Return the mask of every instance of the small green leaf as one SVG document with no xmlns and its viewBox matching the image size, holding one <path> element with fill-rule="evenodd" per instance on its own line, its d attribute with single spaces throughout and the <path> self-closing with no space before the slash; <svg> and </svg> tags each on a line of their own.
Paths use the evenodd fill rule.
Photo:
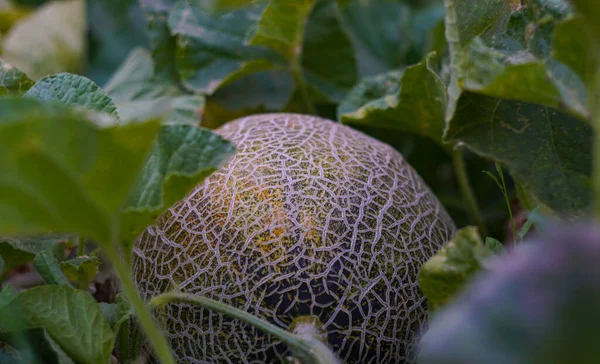
<svg viewBox="0 0 600 364">
<path fill-rule="evenodd" d="M 30 15 L 17 22 L 2 40 L 3 56 L 6 61 L 14 65 L 24 72 L 31 78 L 35 80 L 51 74 L 62 72 L 82 73 L 84 66 L 85 44 L 85 5 L 83 0 L 75 0 L 71 1 L 57 1 L 49 2 L 37 9 Z"/>
<path fill-rule="evenodd" d="M 0 96 L 5 95 L 19 95 L 26 92 L 34 83 L 33 81 L 28 78 L 26 74 L 22 72 L 15 67 L 11 65 L 6 62 L 0 57 Z"/>
<path fill-rule="evenodd" d="M 498 240 L 494 238 L 490 237 L 486 237 L 485 244 L 485 248 L 496 254 L 501 254 L 504 250 L 504 245 Z"/>
<path fill-rule="evenodd" d="M 101 244 L 111 241 L 111 235 L 116 234 L 114 221 L 118 218 L 142 167 L 159 127 L 158 121 L 118 126 L 106 117 L 100 118 L 88 112 L 83 113 L 71 110 L 60 104 L 45 103 L 29 98 L 0 98 L 0 199 L 3 203 L 0 207 L 0 235 L 17 235 L 43 233 L 48 231 L 75 232 L 94 238 Z"/>
<path fill-rule="evenodd" d="M 394 71 L 381 75 L 364 79 L 349 93 L 347 97 L 340 105 L 338 111 L 338 118 L 344 123 L 367 125 L 402 132 L 408 132 L 428 137 L 442 146 L 442 137 L 444 126 L 444 114 L 446 102 L 445 86 L 439 78 L 432 70 L 430 66 L 430 61 L 433 55 L 430 54 L 427 58 L 417 65 L 409 67 L 402 71 Z"/>
<path fill-rule="evenodd" d="M 42 277 L 46 283 L 52 285 L 65 285 L 69 286 L 69 282 L 61 270 L 59 262 L 55 256 L 46 252 L 42 252 L 37 254 L 33 260 L 33 264 L 35 268 Z"/>
<path fill-rule="evenodd" d="M 21 243 L 17 240 L 12 240 L 10 241 L 4 241 L 0 242 L 0 254 L 2 265 L 2 269 L 0 272 L 0 278 L 3 278 L 5 274 L 14 269 L 33 260 L 36 255 L 26 250 L 21 248 Z"/>
<path fill-rule="evenodd" d="M 454 238 L 448 242 L 431 258 L 422 266 L 419 275 L 419 284 L 428 301 L 429 308 L 438 309 L 453 299 L 456 295 L 484 266 L 483 260 L 494 255 L 492 251 L 486 249 L 475 227 L 467 227 L 457 231 Z"/>
<path fill-rule="evenodd" d="M 32 288 L 21 293 L 12 301 L 19 306 L 21 311 L 28 321 L 31 328 L 45 328 L 51 337 L 74 361 L 84 363 L 105 363 L 109 362 L 114 342 L 114 335 L 109 325 L 104 318 L 97 302 L 88 293 L 75 290 L 68 286 L 62 285 L 50 285 Z"/>
<path fill-rule="evenodd" d="M 98 85 L 85 77 L 68 73 L 60 73 L 60 74 L 44 77 L 35 83 L 24 96 L 34 98 L 45 101 L 57 101 L 66 105 L 77 106 L 106 113 L 118 118 L 116 108 L 113 102 Z"/>
<path fill-rule="evenodd" d="M 122 223 L 121 240 L 127 245 L 132 244 L 137 236 L 148 226 L 166 209 L 178 200 L 193 187 L 214 171 L 224 165 L 235 150 L 233 145 L 216 134 L 206 129 L 180 124 L 175 124 L 162 127 L 149 155 L 148 160 L 130 196 L 129 202 L 121 218 Z"/>
<path fill-rule="evenodd" d="M 0 267 L 4 267 L 0 271 L 0 276 L 7 273 L 11 270 L 16 268 L 33 260 L 36 254 L 46 251 L 51 254 L 60 256 L 64 255 L 64 244 L 68 238 L 66 237 L 42 236 L 37 238 L 23 238 L 19 239 L 5 238 L 0 238 Z"/>
<path fill-rule="evenodd" d="M 126 300 L 119 294 L 117 297 L 117 303 L 109 303 L 101 302 L 100 307 L 105 318 L 110 325 L 114 332 L 117 334 L 122 324 L 129 320 L 133 313 L 131 308 Z"/>
<path fill-rule="evenodd" d="M 60 262 L 60 268 L 67 278 L 72 282 L 78 282 L 82 288 L 87 286 L 91 281 L 93 281 L 97 273 L 100 262 L 97 257 L 89 256 L 82 256 Z"/>
<path fill-rule="evenodd" d="M 541 205 L 536 206 L 531 212 L 528 213 L 528 218 L 523 225 L 521 229 L 518 234 L 519 238 L 522 240 L 527 234 L 533 225 L 535 220 L 534 218 L 529 217 L 530 216 L 534 216 L 539 213 L 540 209 L 541 209 Z"/>
</svg>

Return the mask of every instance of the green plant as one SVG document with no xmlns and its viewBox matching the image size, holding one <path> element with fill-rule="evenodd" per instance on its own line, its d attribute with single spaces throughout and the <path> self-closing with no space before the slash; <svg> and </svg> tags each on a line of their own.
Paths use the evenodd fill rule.
<svg viewBox="0 0 600 364">
<path fill-rule="evenodd" d="M 137 236 L 170 207 L 235 154 L 233 145 L 211 130 L 242 116 L 272 112 L 293 112 L 335 119 L 393 146 L 413 166 L 459 226 L 477 225 L 478 230 L 463 228 L 421 273 L 423 290 L 440 313 L 468 286 L 477 272 L 486 272 L 496 259 L 510 260 L 512 248 L 501 244 L 520 239 L 519 250 L 530 237 L 553 226 L 559 219 L 572 221 L 600 215 L 600 145 L 597 132 L 600 116 L 598 106 L 600 33 L 597 20 L 600 7 L 595 1 L 575 0 L 286 0 L 160 0 L 88 1 L 0 0 L 0 238 L 0 361 L 108 363 L 113 351 L 123 363 L 135 360 L 140 337 L 148 340 L 161 361 L 172 362 L 169 346 L 136 289 L 131 272 L 131 250 Z M 293 355 L 311 362 L 334 360 L 316 334 L 280 333 L 279 340 L 300 343 Z M 107 294 L 100 304 L 99 278 L 115 270 L 119 275 L 122 295 Z M 483 172 L 499 167 L 501 189 Z M 257 316 L 254 323 L 272 334 L 278 330 Z M 179 299 L 203 303 L 203 298 L 173 295 Z M 325 356 L 306 357 L 313 347 Z"/>
</svg>

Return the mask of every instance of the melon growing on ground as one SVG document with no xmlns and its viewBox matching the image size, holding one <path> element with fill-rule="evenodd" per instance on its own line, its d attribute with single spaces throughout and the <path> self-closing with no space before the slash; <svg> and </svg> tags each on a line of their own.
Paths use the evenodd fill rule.
<svg viewBox="0 0 600 364">
<path fill-rule="evenodd" d="M 326 332 L 328 342 L 345 363 L 402 363 L 414 357 L 416 340 L 426 323 L 427 307 L 417 281 L 419 268 L 454 233 L 454 225 L 446 212 L 424 182 L 398 152 L 391 147 L 346 126 L 316 117 L 293 114 L 265 114 L 235 120 L 219 128 L 218 133 L 236 144 L 237 153 L 224 167 L 214 173 L 162 216 L 141 235 L 134 250 L 134 272 L 139 288 L 147 298 L 173 289 L 209 297 L 232 305 L 287 329 L 297 316 L 317 316 Z M 287 347 L 256 329 L 216 313 L 186 304 L 172 304 L 157 313 L 164 324 L 178 362 L 227 363 L 278 363 L 289 354 Z"/>
</svg>

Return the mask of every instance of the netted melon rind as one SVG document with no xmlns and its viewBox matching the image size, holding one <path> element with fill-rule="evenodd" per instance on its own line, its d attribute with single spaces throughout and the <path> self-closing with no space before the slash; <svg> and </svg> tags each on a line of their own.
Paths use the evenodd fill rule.
<svg viewBox="0 0 600 364">
<path fill-rule="evenodd" d="M 316 117 L 293 114 L 265 114 L 234 120 L 217 131 L 236 145 L 238 153 L 227 165 L 209 177 L 183 200 L 174 206 L 140 237 L 134 249 L 134 271 L 139 288 L 147 298 L 175 288 L 226 302 L 285 328 L 299 315 L 317 315 L 328 333 L 328 340 L 344 361 L 350 363 L 402 363 L 413 357 L 415 341 L 426 322 L 427 312 L 425 301 L 417 282 L 419 268 L 454 232 L 454 225 L 446 212 L 419 176 L 393 148 L 346 126 Z M 257 330 L 218 314 L 184 304 L 169 305 L 160 313 L 179 362 L 223 363 L 228 362 L 260 363 L 279 362 L 289 353 L 286 347 Z"/>
</svg>

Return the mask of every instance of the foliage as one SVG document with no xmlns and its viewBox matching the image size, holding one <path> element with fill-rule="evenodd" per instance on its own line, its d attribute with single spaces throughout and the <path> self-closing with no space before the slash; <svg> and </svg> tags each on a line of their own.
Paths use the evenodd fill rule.
<svg viewBox="0 0 600 364">
<path fill-rule="evenodd" d="M 573 225 L 556 227 L 536 237 L 515 251 L 500 258 L 470 286 L 453 301 L 436 314 L 427 333 L 421 341 L 420 363 L 582 363 L 593 363 L 600 354 L 594 338 L 600 316 L 595 308 L 600 302 L 600 290 L 597 282 L 600 253 L 600 237 L 596 226 Z"/>
<path fill-rule="evenodd" d="M 593 131 L 600 126 L 598 58 L 600 54 L 599 6 L 594 1 L 574 0 L 289 0 L 169 0 L 85 1 L 0 0 L 0 255 L 0 282 L 9 282 L 16 270 L 31 264 L 46 284 L 18 292 L 7 286 L 0 293 L 0 360 L 108 363 L 115 340 L 123 357 L 137 321 L 165 358 L 169 349 L 160 350 L 160 331 L 148 329 L 153 325 L 128 273 L 128 257 L 137 235 L 199 182 L 227 162 L 235 147 L 210 130 L 236 117 L 256 113 L 280 111 L 316 114 L 346 123 L 394 146 L 422 176 L 460 227 L 477 223 L 481 238 L 474 227 L 464 228 L 421 269 L 421 287 L 439 314 L 424 342 L 423 360 L 489 362 L 547 358 L 589 353 L 585 333 L 568 338 L 561 335 L 580 323 L 585 330 L 584 306 L 554 306 L 556 294 L 570 288 L 584 305 L 597 298 L 588 281 L 572 269 L 578 264 L 593 273 L 595 255 L 579 256 L 579 249 L 591 249 L 576 229 L 551 230 L 562 238 L 540 237 L 550 251 L 574 254 L 559 267 L 545 271 L 548 276 L 570 274 L 583 285 L 556 286 L 537 276 L 557 259 L 538 244 L 523 243 L 526 233 L 544 231 L 559 219 L 576 220 L 590 216 L 593 200 L 600 202 L 600 141 Z M 105 260 L 114 265 L 124 288 L 117 302 L 97 304 L 88 290 Z M 531 288 L 551 298 L 541 326 L 529 325 L 536 316 L 522 301 Z M 85 252 L 84 240 L 103 249 L 98 257 Z M 505 342 L 510 335 L 498 335 L 509 326 L 522 339 Z M 487 277 L 469 287 L 479 271 Z M 477 289 L 490 293 L 483 305 Z M 562 319 L 573 312 L 574 322 Z M 563 241 L 580 241 L 572 247 Z M 450 335 L 461 329 L 465 336 Z"/>
</svg>

